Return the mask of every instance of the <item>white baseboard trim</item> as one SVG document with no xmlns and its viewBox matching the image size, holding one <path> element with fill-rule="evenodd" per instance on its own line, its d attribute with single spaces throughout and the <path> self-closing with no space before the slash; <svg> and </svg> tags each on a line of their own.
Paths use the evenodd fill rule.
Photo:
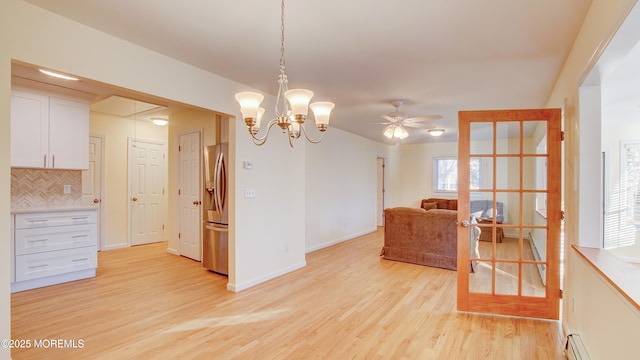
<svg viewBox="0 0 640 360">
<path fill-rule="evenodd" d="M 169 248 L 167 248 L 167 252 L 174 255 L 180 255 L 177 249 Z"/>
<path fill-rule="evenodd" d="M 106 246 L 103 250 L 105 251 L 119 249 L 126 248 L 130 246 L 126 243 L 123 243 L 119 244 Z"/>
<path fill-rule="evenodd" d="M 297 270 L 301 268 L 306 267 L 306 261 L 304 261 L 299 263 L 279 270 L 240 284 L 227 283 L 227 290 L 234 292 L 238 292 L 242 291 L 259 284 L 275 278 L 290 272 Z"/>
<path fill-rule="evenodd" d="M 309 253 L 328 247 L 332 246 L 345 241 L 351 240 L 360 236 L 368 234 L 377 231 L 377 227 L 369 229 L 353 234 L 349 235 L 324 243 L 305 249 L 305 253 Z"/>
<path fill-rule="evenodd" d="M 87 269 L 68 273 L 55 275 L 46 277 L 28 280 L 16 282 L 10 284 L 11 289 L 11 293 L 23 291 L 57 284 L 95 277 L 96 275 L 96 268 Z"/>
</svg>

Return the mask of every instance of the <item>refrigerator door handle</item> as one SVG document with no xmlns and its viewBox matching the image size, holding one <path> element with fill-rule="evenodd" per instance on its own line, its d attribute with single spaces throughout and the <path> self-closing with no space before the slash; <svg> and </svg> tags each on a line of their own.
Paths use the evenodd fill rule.
<svg viewBox="0 0 640 360">
<path fill-rule="evenodd" d="M 217 157 L 215 167 L 215 182 L 217 191 L 216 192 L 216 201 L 218 210 L 221 214 L 226 206 L 226 171 L 225 160 L 222 152 L 220 152 Z"/>
<path fill-rule="evenodd" d="M 224 232 L 228 232 L 228 227 L 217 226 L 214 224 L 207 224 L 206 227 L 206 229 L 215 231 Z"/>
</svg>

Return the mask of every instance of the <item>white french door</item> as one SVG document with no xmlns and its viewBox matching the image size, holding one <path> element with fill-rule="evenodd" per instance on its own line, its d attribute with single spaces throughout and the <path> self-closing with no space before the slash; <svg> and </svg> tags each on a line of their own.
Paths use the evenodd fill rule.
<svg viewBox="0 0 640 360">
<path fill-rule="evenodd" d="M 458 188 L 458 310 L 506 315 L 552 319 L 559 319 L 560 278 L 561 172 L 561 109 L 533 109 L 529 110 L 507 110 L 463 111 L 459 113 Z M 480 166 L 471 166 L 471 159 L 479 159 Z M 490 204 L 477 211 L 479 203 Z M 481 180 L 472 182 L 472 178 Z"/>
</svg>

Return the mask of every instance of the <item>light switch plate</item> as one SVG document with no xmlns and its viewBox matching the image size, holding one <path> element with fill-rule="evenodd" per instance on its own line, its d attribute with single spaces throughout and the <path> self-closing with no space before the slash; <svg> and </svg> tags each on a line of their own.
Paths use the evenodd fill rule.
<svg viewBox="0 0 640 360">
<path fill-rule="evenodd" d="M 256 198 L 256 193 L 255 188 L 245 188 L 245 198 L 247 199 L 251 199 Z"/>
<path fill-rule="evenodd" d="M 70 194 L 71 192 L 71 185 L 64 185 L 63 190 L 65 195 L 66 194 Z"/>
</svg>

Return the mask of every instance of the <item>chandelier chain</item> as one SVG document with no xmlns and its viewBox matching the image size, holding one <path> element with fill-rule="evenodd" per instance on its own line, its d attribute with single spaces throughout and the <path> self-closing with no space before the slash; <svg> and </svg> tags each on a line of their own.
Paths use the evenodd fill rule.
<svg viewBox="0 0 640 360">
<path fill-rule="evenodd" d="M 285 21 L 285 7 L 284 0 L 282 0 L 281 5 L 281 49 L 280 66 L 280 70 L 281 74 L 285 74 L 285 31 L 284 27 Z"/>
</svg>

